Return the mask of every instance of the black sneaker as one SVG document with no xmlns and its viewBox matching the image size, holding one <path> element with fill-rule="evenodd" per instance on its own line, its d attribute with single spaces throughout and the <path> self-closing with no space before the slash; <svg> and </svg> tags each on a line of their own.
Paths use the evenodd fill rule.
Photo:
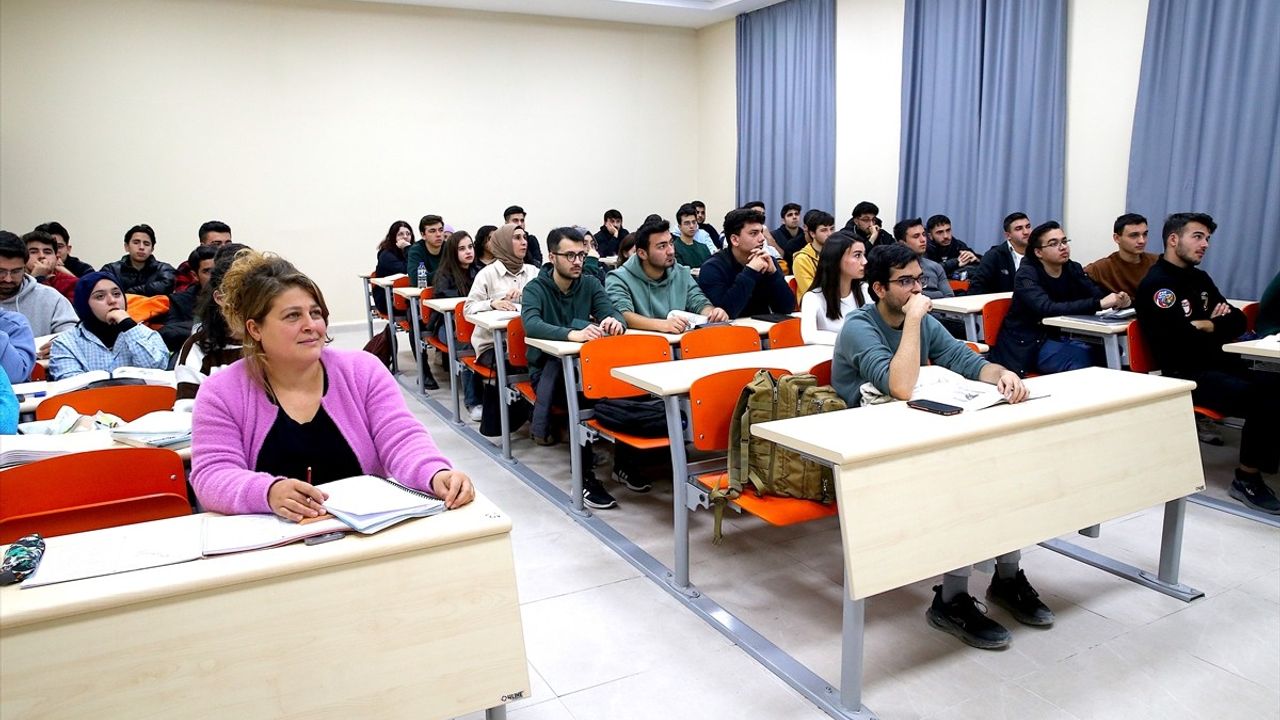
<svg viewBox="0 0 1280 720">
<path fill-rule="evenodd" d="M 926 618 L 931 626 L 955 636 L 967 645 L 982 649 L 999 649 L 1008 646 L 1011 640 L 1010 632 L 997 622 L 986 617 L 985 612 L 977 607 L 977 602 L 971 595 L 965 594 L 957 597 L 950 602 L 944 603 L 941 598 L 941 585 L 934 586 L 935 595 L 931 605 L 926 612 Z"/>
<path fill-rule="evenodd" d="M 1053 612 L 1038 599 L 1038 594 L 1026 578 L 1024 571 L 1019 570 L 1013 579 L 1001 579 L 998 574 L 993 577 L 986 595 L 989 600 L 1007 610 L 1022 624 L 1043 627 L 1051 626 L 1055 619 Z"/>
<path fill-rule="evenodd" d="M 583 492 L 584 505 L 596 509 L 609 509 L 617 506 L 617 502 L 605 489 L 602 483 L 594 479 L 589 479 L 584 483 Z"/>
<path fill-rule="evenodd" d="M 1265 482 L 1260 474 L 1243 474 L 1238 468 L 1229 489 L 1229 495 L 1238 500 L 1248 507 L 1273 515 L 1280 515 L 1280 503 L 1275 494 Z"/>
<path fill-rule="evenodd" d="M 620 483 L 626 486 L 629 490 L 639 493 L 644 493 L 648 492 L 653 488 L 652 483 L 634 474 L 631 470 L 624 468 L 615 468 L 613 471 L 613 477 Z"/>
</svg>

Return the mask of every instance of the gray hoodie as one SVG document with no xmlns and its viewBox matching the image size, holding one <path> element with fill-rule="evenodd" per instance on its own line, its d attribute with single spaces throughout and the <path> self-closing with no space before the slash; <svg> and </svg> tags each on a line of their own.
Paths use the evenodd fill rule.
<svg viewBox="0 0 1280 720">
<path fill-rule="evenodd" d="M 37 337 L 59 333 L 73 328 L 79 323 L 79 319 L 69 301 L 54 288 L 40 283 L 30 276 L 26 274 L 16 295 L 8 299 L 0 300 L 0 307 L 21 313 L 29 322 L 33 335 Z"/>
</svg>

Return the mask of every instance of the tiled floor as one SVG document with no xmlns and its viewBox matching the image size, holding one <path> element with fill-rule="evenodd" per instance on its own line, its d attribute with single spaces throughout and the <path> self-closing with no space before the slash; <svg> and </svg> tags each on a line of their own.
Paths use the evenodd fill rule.
<svg viewBox="0 0 1280 720">
<path fill-rule="evenodd" d="M 1009 719 L 1280 718 L 1280 530 L 1192 504 L 1188 512 L 1181 578 L 1207 595 L 1188 605 L 1037 547 L 1024 550 L 1024 568 L 1058 618 L 1050 631 L 1022 627 L 997 607 L 990 613 L 1013 631 L 1015 643 L 1003 653 L 973 650 L 925 625 L 931 582 L 922 582 L 875 597 L 868 603 L 864 702 L 884 719 L 1005 718 Z M 512 720 L 823 718 L 823 714 L 506 470 L 448 427 L 414 398 L 411 356 L 401 353 L 405 398 L 448 456 L 515 520 L 513 535 L 533 696 L 509 707 Z M 839 680 L 841 571 L 838 529 L 835 519 L 792 528 L 771 528 L 749 518 L 727 518 L 725 544 L 710 544 L 711 518 L 705 511 L 692 518 L 692 580 L 700 589 L 827 680 Z M 598 514 L 664 564 L 671 563 L 670 482 L 643 496 L 612 484 L 621 507 Z M 1101 539 L 1069 538 L 1142 567 L 1156 566 L 1162 513 L 1154 508 L 1104 525 Z M 543 448 L 531 444 L 525 430 L 513 437 L 515 457 L 568 491 L 568 459 L 565 445 Z M 1224 496 L 1238 438 L 1228 430 L 1226 448 L 1201 447 L 1212 492 Z M 339 345 L 360 346 L 364 333 L 338 333 Z M 975 572 L 972 586 L 979 597 L 989 576 Z M 432 396 L 447 402 L 447 385 Z"/>
</svg>

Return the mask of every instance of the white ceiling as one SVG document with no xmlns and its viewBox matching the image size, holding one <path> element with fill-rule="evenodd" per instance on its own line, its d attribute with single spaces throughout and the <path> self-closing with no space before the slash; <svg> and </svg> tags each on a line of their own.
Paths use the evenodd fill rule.
<svg viewBox="0 0 1280 720">
<path fill-rule="evenodd" d="M 694 28 L 700 28 L 777 3 L 782 0 L 363 0 L 370 2 L 381 2 L 495 12 L 528 14 Z"/>
</svg>

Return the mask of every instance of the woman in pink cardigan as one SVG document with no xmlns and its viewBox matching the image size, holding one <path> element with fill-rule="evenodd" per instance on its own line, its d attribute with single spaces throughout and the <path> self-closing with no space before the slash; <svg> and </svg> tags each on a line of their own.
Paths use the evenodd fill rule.
<svg viewBox="0 0 1280 720">
<path fill-rule="evenodd" d="M 317 485 L 358 474 L 393 477 L 408 486 L 434 493 L 452 509 L 470 502 L 475 497 L 471 481 L 442 456 L 425 428 L 408 410 L 394 380 L 372 354 L 326 348 L 328 309 L 316 284 L 281 257 L 244 250 L 222 281 L 223 311 L 229 325 L 244 332 L 244 358 L 206 380 L 194 406 L 191 482 L 204 509 L 229 514 L 270 512 L 293 522 L 320 515 L 326 495 Z"/>
</svg>

